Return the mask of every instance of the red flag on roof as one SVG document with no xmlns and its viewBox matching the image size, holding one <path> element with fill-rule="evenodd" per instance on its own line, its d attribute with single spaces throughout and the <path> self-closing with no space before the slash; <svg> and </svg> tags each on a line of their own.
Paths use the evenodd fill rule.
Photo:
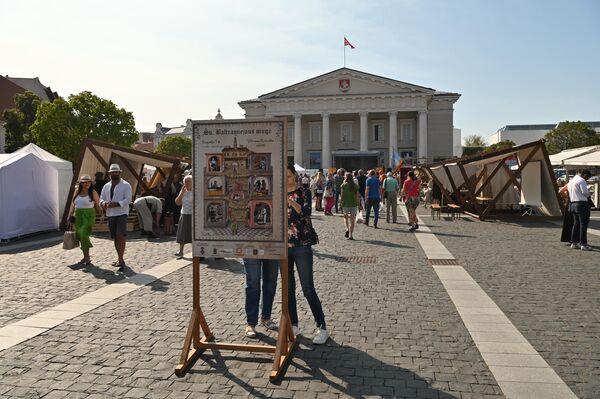
<svg viewBox="0 0 600 399">
<path fill-rule="evenodd" d="M 344 37 L 344 46 L 350 46 L 352 50 L 353 49 L 356 48 Z"/>
</svg>

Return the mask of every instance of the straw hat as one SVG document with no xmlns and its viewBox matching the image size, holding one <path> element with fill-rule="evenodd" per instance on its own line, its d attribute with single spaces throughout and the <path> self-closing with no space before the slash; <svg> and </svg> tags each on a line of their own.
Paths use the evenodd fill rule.
<svg viewBox="0 0 600 399">
<path fill-rule="evenodd" d="M 111 164 L 109 169 L 109 173 L 116 172 L 121 172 L 121 169 L 119 165 L 117 164 Z"/>
<path fill-rule="evenodd" d="M 85 174 L 81 176 L 79 180 L 80 183 L 86 182 L 90 182 L 94 181 L 92 179 L 89 175 Z"/>
</svg>

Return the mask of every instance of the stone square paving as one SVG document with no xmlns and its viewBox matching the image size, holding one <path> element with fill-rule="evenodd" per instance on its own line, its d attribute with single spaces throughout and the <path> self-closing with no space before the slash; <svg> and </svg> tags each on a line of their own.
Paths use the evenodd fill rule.
<svg viewBox="0 0 600 399">
<path fill-rule="evenodd" d="M 301 338 L 284 378 L 274 385 L 267 380 L 273 361 L 270 355 L 226 352 L 206 352 L 183 378 L 174 376 L 191 310 L 191 268 L 189 259 L 175 265 L 173 272 L 154 279 L 149 275 L 172 261 L 177 247 L 172 238 L 148 241 L 133 233 L 125 256 L 130 268 L 126 274 L 139 284 L 116 298 L 0 351 L 0 397 L 56 398 L 145 397 L 151 398 L 276 397 L 323 398 L 334 397 L 473 398 L 526 397 L 513 390 L 522 378 L 543 379 L 532 357 L 520 357 L 524 373 L 513 377 L 510 368 L 501 365 L 516 358 L 493 348 L 490 352 L 478 342 L 509 340 L 503 329 L 513 325 L 523 340 L 514 343 L 530 346 L 557 377 L 548 381 L 552 389 L 545 396 L 551 398 L 570 390 L 579 398 L 600 398 L 600 292 L 598 251 L 586 252 L 571 250 L 559 242 L 560 227 L 547 221 L 499 221 L 479 222 L 465 216 L 462 220 L 431 220 L 428 210 L 420 209 L 422 220 L 430 230 L 410 233 L 405 223 L 389 224 L 380 219 L 379 229 L 358 225 L 354 242 L 345 240 L 342 218 L 316 215 L 313 220 L 322 241 L 315 248 L 315 280 L 332 339 L 324 346 L 312 345 L 314 323 L 307 302 L 298 291 Z M 0 246 L 0 343 L 7 340 L 5 331 L 54 307 L 109 286 L 120 292 L 123 277 L 109 264 L 115 259 L 112 244 L 105 236 L 95 236 L 92 254 L 94 265 L 87 268 L 70 266 L 81 258 L 79 252 L 62 250 L 59 243 L 10 251 Z M 244 277 L 242 264 L 233 258 L 201 264 L 202 307 L 218 341 L 253 342 L 244 337 Z M 427 252 L 445 254 L 440 248 L 432 248 L 433 237 L 461 266 L 431 266 Z M 495 309 L 506 318 L 494 332 L 475 327 L 491 320 L 482 309 Z M 480 304 L 468 305 L 475 297 L 461 294 L 477 285 L 485 294 Z M 259 342 L 274 343 L 277 335 L 259 328 Z M 373 263 L 349 263 L 356 256 L 374 256 Z M 471 279 L 453 278 L 452 267 Z M 590 234 L 591 245 L 596 245 L 600 237 Z M 274 313 L 279 312 L 279 288 Z M 595 219 L 591 228 L 600 227 Z"/>
</svg>

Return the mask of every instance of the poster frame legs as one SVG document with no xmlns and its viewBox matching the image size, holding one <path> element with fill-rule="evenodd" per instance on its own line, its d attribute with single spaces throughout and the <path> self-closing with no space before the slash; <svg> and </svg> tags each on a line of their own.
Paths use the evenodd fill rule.
<svg viewBox="0 0 600 399">
<path fill-rule="evenodd" d="M 275 345 L 261 345 L 219 342 L 215 342 L 215 337 L 208 324 L 200 305 L 200 257 L 193 257 L 192 269 L 193 279 L 193 308 L 179 361 L 175 369 L 175 374 L 180 377 L 186 374 L 197 359 L 206 349 L 217 350 L 226 350 L 265 353 L 274 353 L 273 365 L 269 380 L 274 383 L 283 376 L 287 365 L 293 355 L 293 350 L 297 342 L 293 332 L 288 309 L 288 265 L 287 258 L 280 260 L 282 304 L 282 311 L 279 326 L 278 338 Z M 202 329 L 203 337 L 199 336 Z"/>
</svg>

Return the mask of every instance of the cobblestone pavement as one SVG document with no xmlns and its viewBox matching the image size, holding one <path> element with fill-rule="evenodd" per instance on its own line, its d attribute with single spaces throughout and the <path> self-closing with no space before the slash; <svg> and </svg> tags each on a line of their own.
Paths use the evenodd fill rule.
<svg viewBox="0 0 600 399">
<path fill-rule="evenodd" d="M 424 219 L 444 245 L 463 262 L 464 267 L 504 312 L 518 329 L 573 391 L 580 398 L 600 398 L 600 287 L 600 237 L 590 234 L 587 239 L 596 250 L 588 252 L 568 249 L 560 240 L 561 227 L 548 222 L 527 220 L 522 222 L 494 221 L 480 222 L 470 218 L 454 221 L 445 218 L 433 221 L 423 210 Z"/>
<path fill-rule="evenodd" d="M 353 242 L 344 240 L 342 218 L 317 216 L 313 219 L 322 241 L 315 248 L 315 278 L 332 338 L 325 346 L 314 346 L 311 341 L 314 323 L 306 300 L 297 292 L 302 338 L 284 378 L 278 385 L 267 382 L 273 359 L 267 355 L 229 352 L 205 352 L 186 376 L 179 378 L 172 373 L 179 357 L 191 309 L 191 270 L 189 266 L 0 353 L 0 397 L 242 397 L 246 396 L 316 398 L 338 397 L 499 398 L 503 396 L 446 293 L 406 225 L 380 222 L 380 230 L 359 226 Z M 582 398 L 598 392 L 599 344 L 597 253 L 575 253 L 568 266 L 560 260 L 570 254 L 555 240 L 559 228 L 548 223 L 536 224 L 483 223 L 467 220 L 430 222 L 433 231 L 471 274 L 572 389 Z M 79 254 L 54 247 L 12 254 L 0 254 L 0 269 L 4 282 L 0 299 L 0 319 L 4 325 L 108 284 L 118 278 L 109 265 L 115 256 L 110 242 L 95 238 L 94 259 L 100 269 L 89 273 L 65 266 L 78 260 Z M 201 267 L 202 307 L 218 340 L 251 342 L 244 338 L 244 278 L 242 265 L 235 260 L 211 261 Z M 129 244 L 127 260 L 137 272 L 172 259 L 175 242 L 138 240 Z M 352 264 L 343 258 L 357 255 L 377 257 L 374 264 Z M 276 336 L 273 332 L 261 334 L 260 341 L 273 344 Z"/>
</svg>

